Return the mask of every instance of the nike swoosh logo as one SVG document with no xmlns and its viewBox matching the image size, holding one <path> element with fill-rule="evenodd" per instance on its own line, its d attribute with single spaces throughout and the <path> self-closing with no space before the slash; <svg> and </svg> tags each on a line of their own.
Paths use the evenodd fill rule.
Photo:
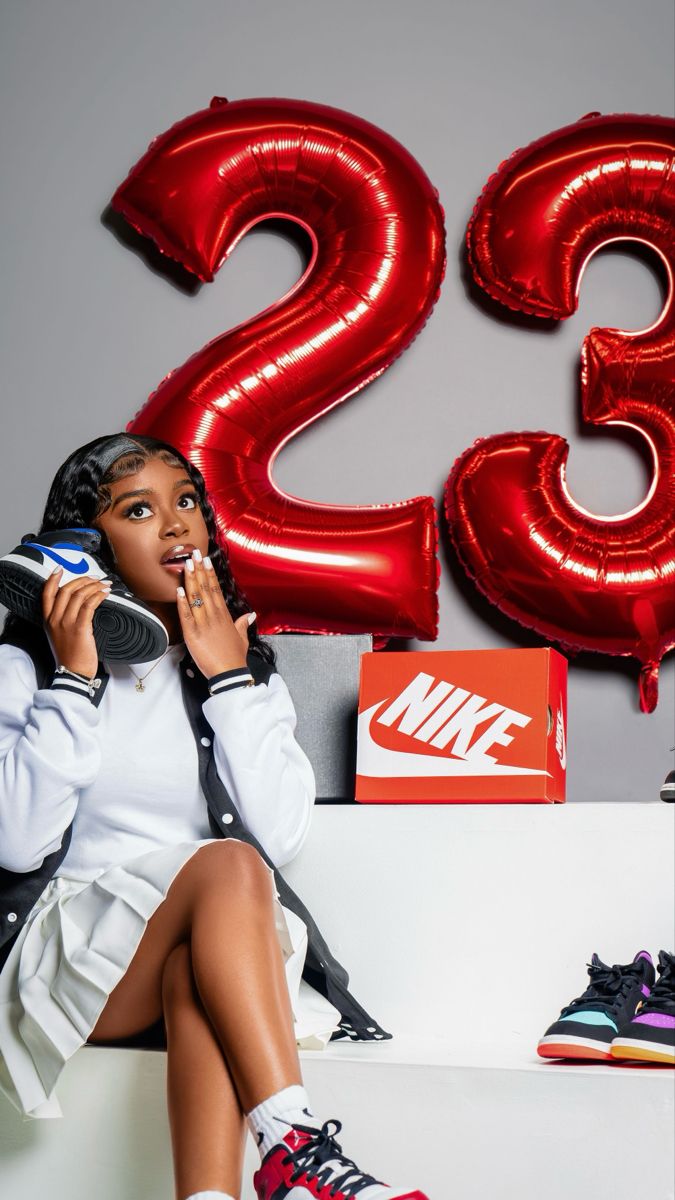
<svg viewBox="0 0 675 1200">
<path fill-rule="evenodd" d="M 559 759 L 562 769 L 565 770 L 566 766 L 566 742 L 564 725 L 561 721 L 561 749 L 559 752 Z"/>
<path fill-rule="evenodd" d="M 85 574 L 89 569 L 89 565 L 85 557 L 82 556 L 81 547 L 66 543 L 58 544 L 61 549 L 72 549 L 78 552 L 81 556 L 79 562 L 74 562 L 58 554 L 54 548 L 44 546 L 38 543 L 29 542 L 24 544 L 37 548 L 47 557 L 51 559 L 60 566 L 74 574 Z"/>
<path fill-rule="evenodd" d="M 384 701 L 379 701 L 359 715 L 357 738 L 357 774 L 368 777 L 385 778 L 446 777 L 453 776 L 504 776 L 523 775 L 550 776 L 548 771 L 518 766 L 504 766 L 479 757 L 472 759 L 447 759 L 436 756 L 400 751 L 383 747 L 374 741 L 371 731 L 372 720 Z"/>
</svg>

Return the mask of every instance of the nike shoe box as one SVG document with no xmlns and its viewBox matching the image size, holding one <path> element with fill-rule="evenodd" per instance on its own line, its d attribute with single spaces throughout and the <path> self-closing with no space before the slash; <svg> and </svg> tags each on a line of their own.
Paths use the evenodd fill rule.
<svg viewBox="0 0 675 1200">
<path fill-rule="evenodd" d="M 359 685 L 359 671 L 361 655 L 372 650 L 373 640 L 371 635 L 324 635 L 284 633 L 264 636 L 275 650 L 278 670 L 288 687 L 297 715 L 296 738 L 312 764 L 317 784 L 317 803 L 354 802 L 356 758 L 356 731 Z"/>
<path fill-rule="evenodd" d="M 362 803 L 548 803 L 565 801 L 567 717 L 567 660 L 553 648 L 527 649 L 364 653 L 361 662 L 357 754 L 356 800 Z"/>
</svg>

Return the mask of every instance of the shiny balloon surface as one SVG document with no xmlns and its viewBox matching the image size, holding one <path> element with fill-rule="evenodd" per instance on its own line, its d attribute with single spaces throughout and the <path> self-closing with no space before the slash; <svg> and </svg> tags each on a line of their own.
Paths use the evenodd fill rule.
<svg viewBox="0 0 675 1200">
<path fill-rule="evenodd" d="M 132 225 L 201 279 L 209 282 L 250 227 L 269 217 L 282 217 L 303 227 L 312 242 L 311 260 L 301 279 L 286 295 L 255 318 L 215 338 L 167 376 L 126 429 L 159 437 L 176 445 L 203 473 L 235 574 L 259 613 L 262 631 L 361 632 L 431 639 L 436 636 L 438 574 L 436 516 L 432 497 L 425 496 L 390 504 L 344 507 L 309 502 L 283 493 L 271 478 L 275 457 L 290 438 L 383 372 L 421 330 L 438 295 L 445 264 L 443 218 L 436 191 L 412 155 L 386 133 L 354 115 L 320 105 L 284 99 L 254 99 L 229 103 L 216 97 L 210 108 L 185 118 L 155 140 L 111 201 Z"/>
<path fill-rule="evenodd" d="M 544 432 L 510 432 L 480 440 L 455 462 L 446 486 L 446 512 L 459 557 L 481 590 L 505 613 L 565 647 L 635 657 L 641 663 L 640 696 L 642 711 L 652 711 L 657 702 L 658 668 L 663 655 L 675 646 L 675 305 L 673 282 L 675 263 L 675 122 L 669 118 L 594 114 L 547 136 L 511 156 L 490 179 L 476 205 L 467 233 L 470 263 L 476 280 L 494 299 L 514 309 L 543 318 L 565 319 L 575 311 L 584 269 L 593 253 L 613 242 L 634 241 L 652 249 L 665 266 L 669 289 L 663 312 L 651 328 L 635 332 L 594 327 L 583 343 L 581 369 L 583 420 L 593 425 L 626 426 L 646 440 L 654 468 L 645 499 L 630 512 L 606 516 L 587 511 L 569 494 L 565 473 L 569 446 L 562 437 Z"/>
</svg>

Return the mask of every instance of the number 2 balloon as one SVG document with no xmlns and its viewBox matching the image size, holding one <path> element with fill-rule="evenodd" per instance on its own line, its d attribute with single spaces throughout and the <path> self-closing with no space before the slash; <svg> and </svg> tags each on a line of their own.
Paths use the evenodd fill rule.
<svg viewBox="0 0 675 1200">
<path fill-rule="evenodd" d="M 568 647 L 636 657 L 641 664 L 640 695 L 642 710 L 651 712 L 657 703 L 658 668 L 663 655 L 675 646 L 675 303 L 672 284 L 675 265 L 675 122 L 664 117 L 596 114 L 550 134 L 510 157 L 489 181 L 477 203 L 467 233 L 470 261 L 477 282 L 495 299 L 512 308 L 541 317 L 563 319 L 573 314 L 585 266 L 596 251 L 612 242 L 634 240 L 651 248 L 665 265 L 670 288 L 662 314 L 651 328 L 636 332 L 594 327 L 583 342 L 581 371 L 583 419 L 593 425 L 623 425 L 637 431 L 647 442 L 653 463 L 653 477 L 645 499 L 631 511 L 615 516 L 597 516 L 576 503 L 567 488 L 565 474 L 568 445 L 561 437 L 541 432 L 507 433 L 480 440 L 456 461 L 446 485 L 446 510 L 454 542 L 463 564 L 489 599 L 511 617 Z"/>
<path fill-rule="evenodd" d="M 371 507 L 342 507 L 308 502 L 280 492 L 271 475 L 276 454 L 291 437 L 382 373 L 421 330 L 438 295 L 444 270 L 443 218 L 436 191 L 414 158 L 392 137 L 356 116 L 320 105 L 284 99 L 252 99 L 230 103 L 216 98 L 210 108 L 185 118 L 155 140 L 111 201 L 130 223 L 202 280 L 210 281 L 246 231 L 267 217 L 282 217 L 303 227 L 312 242 L 312 258 L 303 276 L 287 295 L 250 321 L 215 338 L 167 376 L 126 429 L 163 438 L 180 448 L 202 471 L 236 575 L 260 614 L 263 631 L 359 632 L 428 638 L 436 636 L 438 573 L 434 500 L 428 496 Z"/>
</svg>

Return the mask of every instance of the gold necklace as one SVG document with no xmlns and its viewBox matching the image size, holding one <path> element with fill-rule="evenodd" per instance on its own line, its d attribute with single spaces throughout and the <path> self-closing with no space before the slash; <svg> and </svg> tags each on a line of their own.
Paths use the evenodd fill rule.
<svg viewBox="0 0 675 1200">
<path fill-rule="evenodd" d="M 146 674 L 145 676 L 139 677 L 128 662 L 127 665 L 138 682 L 135 684 L 135 690 L 140 693 L 146 690 L 142 683 L 148 676 L 163 659 L 172 647 L 170 644 L 161 657 L 157 660 Z"/>
</svg>

